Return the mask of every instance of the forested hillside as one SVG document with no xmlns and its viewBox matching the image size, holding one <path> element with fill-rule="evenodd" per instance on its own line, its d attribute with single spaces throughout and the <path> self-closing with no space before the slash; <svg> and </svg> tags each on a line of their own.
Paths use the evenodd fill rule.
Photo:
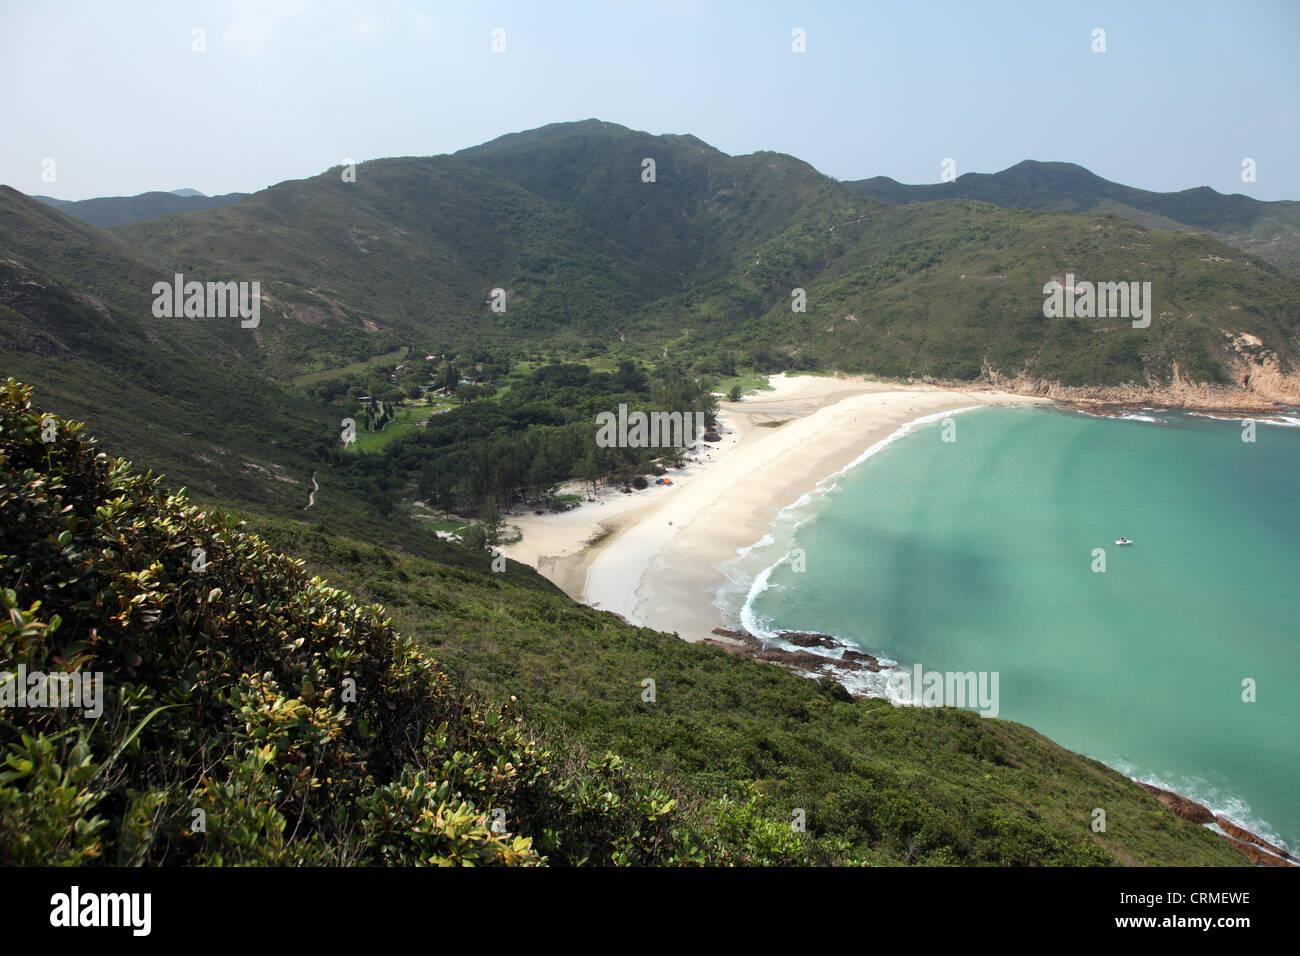
<svg viewBox="0 0 1300 956">
<path fill-rule="evenodd" d="M 966 173 L 947 183 L 904 185 L 884 175 L 846 183 L 864 194 L 897 204 L 955 199 L 975 199 L 1005 208 L 1064 213 L 1116 215 L 1147 228 L 1165 231 L 1190 231 L 1207 233 L 1271 263 L 1292 275 L 1300 274 L 1300 203 L 1289 201 L 1263 202 L 1241 194 L 1224 195 L 1204 186 L 1171 193 L 1152 192 L 1111 182 L 1074 163 L 1026 161 L 994 174 Z"/>
</svg>

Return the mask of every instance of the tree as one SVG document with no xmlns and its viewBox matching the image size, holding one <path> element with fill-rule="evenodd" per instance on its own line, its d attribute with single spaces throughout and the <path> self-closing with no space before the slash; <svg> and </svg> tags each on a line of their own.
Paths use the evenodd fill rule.
<svg viewBox="0 0 1300 956">
<path fill-rule="evenodd" d="M 494 498 L 487 497 L 480 508 L 479 515 L 480 524 L 483 530 L 486 548 L 496 547 L 500 542 L 503 520 Z"/>
<path fill-rule="evenodd" d="M 716 428 L 717 418 L 720 408 L 719 402 L 715 395 L 709 390 L 705 389 L 701 389 L 702 395 L 702 410 L 706 426 L 710 430 Z"/>
<path fill-rule="evenodd" d="M 727 394 L 728 400 L 734 403 L 741 401 L 743 396 L 743 390 L 741 385 L 737 383 L 730 388 Z"/>
<path fill-rule="evenodd" d="M 780 354 L 770 345 L 765 343 L 760 343 L 754 347 L 750 357 L 750 363 L 757 371 L 764 372 L 780 371 L 783 367 Z"/>
<path fill-rule="evenodd" d="M 600 468 L 595 449 L 591 449 L 583 460 L 580 469 L 580 475 L 588 491 L 588 500 L 594 500 L 596 486 L 601 474 Z"/>
<path fill-rule="evenodd" d="M 552 497 L 551 469 L 541 454 L 535 454 L 530 463 L 526 481 L 527 492 L 528 496 L 534 498 L 539 497 L 548 500 Z"/>
<path fill-rule="evenodd" d="M 614 376 L 614 381 L 621 388 L 633 392 L 645 390 L 647 382 L 645 376 L 632 360 L 621 360 L 618 364 L 618 369 Z"/>
<path fill-rule="evenodd" d="M 435 497 L 437 486 L 437 475 L 433 463 L 429 461 L 424 461 L 421 466 L 417 485 L 418 495 L 427 503 Z"/>
<path fill-rule="evenodd" d="M 459 535 L 461 543 L 466 549 L 472 552 L 480 552 L 488 549 L 485 530 L 481 525 L 471 525 L 462 530 Z"/>
</svg>

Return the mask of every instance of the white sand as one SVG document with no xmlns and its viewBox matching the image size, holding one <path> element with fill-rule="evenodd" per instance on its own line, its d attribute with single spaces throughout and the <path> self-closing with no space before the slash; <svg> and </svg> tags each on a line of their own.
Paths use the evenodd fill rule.
<svg viewBox="0 0 1300 956">
<path fill-rule="evenodd" d="M 978 405 L 1035 403 L 1047 401 L 989 389 L 958 390 L 876 383 L 860 378 L 774 376 L 770 381 L 774 388 L 736 403 L 723 402 L 718 421 L 722 442 L 691 455 L 701 461 L 669 473 L 673 487 L 655 486 L 629 495 L 603 489 L 597 500 L 565 514 L 506 518 L 523 531 L 522 541 L 503 549 L 509 557 L 532 565 L 577 600 L 620 614 L 630 621 L 699 641 L 723 622 L 711 602 L 724 577 L 715 567 L 764 537 L 778 512 L 906 423 L 927 415 Z M 786 421 L 776 428 L 759 427 L 762 422 Z M 588 543 L 603 533 L 597 545 Z"/>
</svg>

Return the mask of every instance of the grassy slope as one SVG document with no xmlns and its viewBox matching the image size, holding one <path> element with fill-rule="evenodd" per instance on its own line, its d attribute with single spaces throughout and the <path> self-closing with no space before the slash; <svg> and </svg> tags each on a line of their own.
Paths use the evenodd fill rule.
<svg viewBox="0 0 1300 956">
<path fill-rule="evenodd" d="M 153 319 L 146 306 L 125 307 L 64 283 L 49 274 L 9 261 L 0 261 L 0 372 L 38 383 L 41 402 L 53 412 L 92 423 L 96 431 L 118 447 L 131 449 L 148 467 L 164 470 L 209 498 L 260 501 L 267 507 L 296 507 L 307 499 L 301 484 L 310 476 L 314 446 L 337 433 L 330 417 L 298 396 L 246 370 L 222 330 L 186 320 Z"/>
<path fill-rule="evenodd" d="M 1029 864 L 1090 862 L 1131 864 L 1236 865 L 1245 860 L 1211 833 L 1176 818 L 1132 782 L 1098 763 L 1065 750 L 1025 726 L 949 709 L 896 709 L 881 701 L 840 701 L 817 684 L 776 668 L 627 624 L 615 616 L 576 604 L 547 585 L 525 587 L 488 571 L 486 558 L 473 570 L 455 569 L 400 553 L 384 552 L 291 523 L 255 521 L 269 540 L 359 596 L 383 602 L 401 631 L 427 644 L 440 665 L 495 700 L 516 694 L 524 715 L 553 732 L 594 749 L 612 748 L 640 767 L 659 771 L 699 798 L 757 788 L 778 820 L 795 808 L 806 809 L 809 831 L 830 841 L 846 841 L 853 855 L 873 862 Z M 1090 827 L 1093 807 L 1106 808 L 1109 832 L 1095 835 Z M 656 680 L 656 703 L 642 703 L 642 679 Z"/>
</svg>

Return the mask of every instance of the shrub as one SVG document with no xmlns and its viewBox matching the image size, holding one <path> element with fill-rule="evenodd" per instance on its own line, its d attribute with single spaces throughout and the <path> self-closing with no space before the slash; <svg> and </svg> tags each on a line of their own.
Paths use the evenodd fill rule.
<svg viewBox="0 0 1300 956">
<path fill-rule="evenodd" d="M 30 391 L 11 380 L 0 387 L 0 599 L 0 671 L 103 673 L 98 720 L 70 708 L 24 707 L 0 711 L 0 865 L 157 864 L 328 864 L 533 865 L 543 862 L 686 862 L 699 856 L 682 837 L 674 801 L 611 758 L 579 773 L 561 772 L 511 709 L 479 704 L 395 630 L 382 606 L 362 606 L 243 528 L 237 518 L 195 504 L 97 450 L 78 425 L 41 415 L 30 406 Z"/>
</svg>

